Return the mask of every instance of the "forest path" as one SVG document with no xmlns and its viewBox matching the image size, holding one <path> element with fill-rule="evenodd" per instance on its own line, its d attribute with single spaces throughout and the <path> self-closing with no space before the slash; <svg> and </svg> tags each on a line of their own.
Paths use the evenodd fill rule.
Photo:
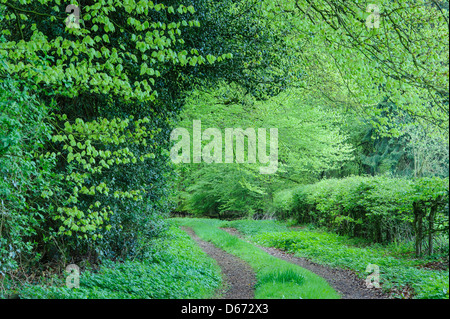
<svg viewBox="0 0 450 319">
<path fill-rule="evenodd" d="M 305 258 L 297 257 L 293 255 L 276 248 L 259 246 L 246 240 L 243 234 L 234 228 L 220 228 L 223 230 L 234 236 L 235 236 L 252 244 L 269 254 L 275 257 L 297 265 L 317 274 L 323 278 L 340 294 L 342 299 L 390 299 L 389 295 L 382 293 L 381 289 L 367 288 L 364 280 L 357 277 L 357 275 L 352 271 L 339 268 L 333 268 L 312 262 Z"/>
<path fill-rule="evenodd" d="M 275 257 L 304 268 L 322 277 L 340 294 L 342 299 L 390 299 L 389 295 L 382 293 L 381 289 L 367 288 L 364 280 L 358 277 L 354 272 L 350 270 L 326 266 L 315 263 L 305 258 L 298 257 L 275 248 L 259 246 L 246 240 L 244 235 L 234 228 L 220 228 L 228 233 L 254 245 L 269 254 Z M 190 227 L 182 227 L 183 230 L 199 245 L 201 249 L 217 262 L 222 271 L 224 283 L 222 287 L 216 294 L 216 299 L 253 299 L 255 294 L 256 275 L 254 271 L 248 263 L 237 257 L 217 247 L 213 244 L 207 241 L 200 239 Z"/>
</svg>

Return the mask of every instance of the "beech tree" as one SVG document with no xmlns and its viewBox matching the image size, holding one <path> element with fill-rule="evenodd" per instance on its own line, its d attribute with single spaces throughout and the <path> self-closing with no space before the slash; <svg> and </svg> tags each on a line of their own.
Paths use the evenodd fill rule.
<svg viewBox="0 0 450 319">
<path fill-rule="evenodd" d="M 335 106 L 342 106 L 353 109 L 372 120 L 372 124 L 386 134 L 400 135 L 402 130 L 401 126 L 392 124 L 395 120 L 388 110 L 379 106 L 380 102 L 387 99 L 418 122 L 429 123 L 438 128 L 441 134 L 448 135 L 448 93 L 449 89 L 448 70 L 448 56 L 449 22 L 448 1 L 403 0 L 389 1 L 377 1 L 376 5 L 368 1 L 339 1 L 305 0 L 287 1 L 279 0 L 267 5 L 268 14 L 277 23 L 289 24 L 293 30 L 289 38 L 292 47 L 300 50 L 301 68 L 304 72 L 298 85 Z"/>
</svg>

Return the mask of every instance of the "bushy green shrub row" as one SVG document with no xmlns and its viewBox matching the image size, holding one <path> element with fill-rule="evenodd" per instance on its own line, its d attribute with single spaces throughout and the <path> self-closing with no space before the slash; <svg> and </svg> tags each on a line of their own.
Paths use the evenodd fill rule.
<svg viewBox="0 0 450 319">
<path fill-rule="evenodd" d="M 358 176 L 341 179 L 330 179 L 321 181 L 315 184 L 303 185 L 293 189 L 283 190 L 275 194 L 272 210 L 278 218 L 287 219 L 294 219 L 300 223 L 312 223 L 340 233 L 352 236 L 365 237 L 376 242 L 389 242 L 394 240 L 417 237 L 421 240 L 428 234 L 433 234 L 437 232 L 448 231 L 448 179 L 430 178 L 410 179 L 390 178 L 381 176 L 375 177 L 364 177 Z"/>
</svg>

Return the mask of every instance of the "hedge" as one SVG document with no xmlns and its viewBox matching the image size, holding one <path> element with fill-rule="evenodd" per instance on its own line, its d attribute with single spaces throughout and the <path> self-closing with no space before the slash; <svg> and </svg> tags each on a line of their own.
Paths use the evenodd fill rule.
<svg viewBox="0 0 450 319">
<path fill-rule="evenodd" d="M 439 232 L 448 232 L 448 220 L 449 212 L 448 204 L 449 194 L 448 179 L 432 178 L 403 179 L 380 176 L 372 177 L 352 176 L 344 179 L 331 179 L 323 180 L 315 184 L 298 186 L 292 189 L 279 191 L 275 195 L 272 209 L 278 218 L 285 219 L 294 219 L 299 223 L 310 223 L 327 228 L 338 233 L 358 237 L 364 237 L 375 242 L 390 242 L 407 238 L 416 238 L 416 252 L 419 256 L 422 252 L 421 246 L 424 239 L 428 239 L 428 254 L 432 253 L 432 236 Z"/>
</svg>

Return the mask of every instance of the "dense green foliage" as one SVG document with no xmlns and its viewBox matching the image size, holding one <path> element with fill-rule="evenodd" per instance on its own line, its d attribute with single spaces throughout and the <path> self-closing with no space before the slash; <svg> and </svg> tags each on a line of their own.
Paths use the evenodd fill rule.
<svg viewBox="0 0 450 319">
<path fill-rule="evenodd" d="M 21 256 L 33 259 L 40 257 L 31 255 L 33 247 L 32 242 L 25 239 L 38 233 L 45 217 L 45 204 L 41 196 L 42 188 L 53 188 L 58 182 L 52 172 L 55 162 L 52 158 L 37 157 L 36 154 L 42 151 L 45 142 L 51 134 L 51 127 L 44 122 L 47 112 L 47 107 L 39 102 L 33 94 L 27 90 L 21 91 L 19 81 L 10 81 L 6 83 L 0 83 L 0 129 L 2 133 L 0 137 L 0 170 L 1 174 L 0 185 L 0 234 L 0 274 L 16 268 L 18 257 Z"/>
<path fill-rule="evenodd" d="M 192 134 L 192 120 L 201 120 L 202 129 L 216 128 L 223 132 L 228 128 L 253 128 L 278 129 L 278 168 L 275 174 L 265 175 L 259 173 L 259 168 L 268 165 L 259 163 L 223 163 L 217 166 L 205 163 L 177 164 L 177 171 L 180 175 L 179 190 L 179 211 L 187 210 L 197 214 L 214 215 L 242 216 L 265 212 L 272 199 L 273 193 L 281 187 L 294 183 L 314 181 L 322 172 L 334 169 L 353 158 L 352 147 L 347 141 L 348 135 L 338 127 L 343 124 L 344 119 L 336 112 L 315 106 L 311 101 L 301 101 L 301 95 L 295 90 L 287 90 L 277 96 L 261 102 L 244 95 L 241 87 L 224 85 L 210 92 L 194 92 L 189 99 L 181 115 L 182 121 L 178 122 L 178 126 L 186 129 Z M 220 152 L 225 152 L 225 141 Z M 246 160 L 248 155 L 246 148 Z"/>
<path fill-rule="evenodd" d="M 206 1 L 185 4 L 175 1 L 154 2 L 114 1 L 73 2 L 80 10 L 80 20 L 67 24 L 66 4 L 59 1 L 4 1 L 0 2 L 0 55 L 1 101 L 22 99 L 22 105 L 15 105 L 3 115 L 0 136 L 2 143 L 0 157 L 7 171 L 2 180 L 2 222 L 1 271 L 19 267 L 27 272 L 32 261 L 68 263 L 90 258 L 105 257 L 115 259 L 142 257 L 141 245 L 163 233 L 166 227 L 164 220 L 171 208 L 170 200 L 172 168 L 168 158 L 169 135 L 183 104 L 186 93 L 195 86 L 207 85 L 221 80 L 246 82 L 255 96 L 264 97 L 283 84 L 281 80 L 254 88 L 261 75 L 282 78 L 288 69 L 276 59 L 275 52 L 283 46 L 276 33 L 270 33 L 263 22 L 256 24 L 257 16 L 251 2 L 243 1 L 240 7 L 234 2 L 210 3 Z M 253 75 L 243 77 L 242 71 L 252 64 Z M 278 66 L 276 71 L 266 70 L 266 62 Z M 32 213 L 29 220 L 22 219 L 28 211 Z M 32 250 L 32 259 L 23 254 Z M 21 190 L 18 197 L 14 196 L 16 188 Z M 260 41 L 254 41 L 252 34 L 258 37 Z M 17 92 L 20 97 L 10 95 Z M 17 265 L 19 258 L 23 264 Z"/>
<path fill-rule="evenodd" d="M 428 124 L 440 129 L 442 134 L 448 138 L 448 110 L 449 92 L 448 65 L 449 18 L 448 1 L 402 0 L 382 0 L 374 4 L 379 14 L 379 26 L 371 25 L 374 20 L 374 9 L 370 10 L 368 1 L 347 1 L 299 0 L 293 1 L 277 0 L 272 5 L 273 18 L 280 23 L 288 23 L 298 35 L 288 38 L 293 46 L 300 47 L 302 51 L 301 66 L 305 73 L 300 82 L 305 91 L 305 95 L 314 96 L 328 105 L 355 109 L 369 118 L 370 122 L 380 131 L 398 136 L 402 134 L 408 123 L 397 118 L 411 117 L 413 123 L 425 126 Z M 386 101 L 393 103 L 379 106 Z"/>
<path fill-rule="evenodd" d="M 5 14 L 2 20 L 2 74 L 19 79 L 45 103 L 52 106 L 55 117 L 42 109 L 44 121 L 49 123 L 54 137 L 45 141 L 44 148 L 38 156 L 51 159 L 57 164 L 52 171 L 53 175 L 41 189 L 44 205 L 25 197 L 27 205 L 43 208 L 42 222 L 32 227 L 39 228 L 27 242 L 33 242 L 37 252 L 48 260 L 59 259 L 64 263 L 69 259 L 75 259 L 84 254 L 106 255 L 113 258 L 136 254 L 139 237 L 150 239 L 162 231 L 160 216 L 167 211 L 168 204 L 159 202 L 168 192 L 166 177 L 169 171 L 163 145 L 170 128 L 170 118 L 175 110 L 165 106 L 163 88 L 158 93 L 155 88 L 164 84 L 155 80 L 163 70 L 170 71 L 163 65 L 186 64 L 186 53 L 174 54 L 179 48 L 170 48 L 177 43 L 182 44 L 180 26 L 194 27 L 198 22 L 148 23 L 161 15 L 161 11 L 177 16 L 194 13 L 193 7 L 178 6 L 176 14 L 173 7 L 144 2 L 132 3 L 99 1 L 83 8 L 82 24 L 77 28 L 64 27 L 63 21 L 57 22 L 66 7 L 60 1 L 26 2 L 17 5 L 2 0 L 2 10 Z M 118 26 L 114 21 L 125 21 L 127 26 Z M 129 122 L 135 115 L 137 120 Z M 29 144 L 37 142 L 31 138 Z M 149 10 L 155 14 L 149 16 Z"/>
</svg>

